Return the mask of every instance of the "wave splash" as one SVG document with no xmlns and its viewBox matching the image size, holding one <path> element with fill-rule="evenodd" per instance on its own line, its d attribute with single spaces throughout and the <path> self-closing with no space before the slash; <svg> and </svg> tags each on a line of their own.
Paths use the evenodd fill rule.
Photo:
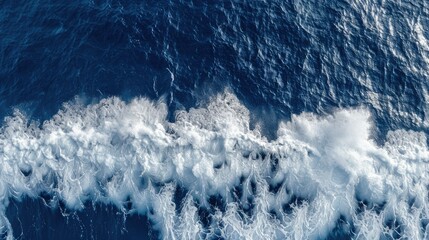
<svg viewBox="0 0 429 240">
<path fill-rule="evenodd" d="M 418 132 L 400 130 L 389 132 L 385 146 L 379 146 L 370 139 L 372 127 L 369 111 L 362 109 L 341 109 L 329 116 L 319 117 L 309 113 L 293 116 L 291 121 L 280 123 L 276 140 L 268 141 L 257 128 L 251 130 L 249 112 L 232 93 L 227 91 L 214 97 L 206 107 L 177 112 L 174 124 L 166 120 L 167 108 L 164 103 L 138 98 L 127 103 L 115 97 L 104 99 L 98 103 L 87 106 L 77 103 L 68 103 L 50 120 L 38 126 L 18 111 L 12 116 L 6 118 L 0 133 L 0 224 L 4 233 L 12 240 L 13 232 L 5 213 L 10 198 L 36 197 L 44 193 L 53 197 L 45 204 L 55 206 L 60 200 L 70 210 L 81 210 L 88 201 L 113 204 L 127 213 L 134 212 L 147 215 L 165 239 L 222 237 L 229 239 L 320 239 L 336 232 L 342 232 L 357 239 L 369 239 L 399 236 L 412 239 L 427 238 L 429 213 L 428 198 L 429 173 L 429 155 L 425 134 Z"/>
</svg>

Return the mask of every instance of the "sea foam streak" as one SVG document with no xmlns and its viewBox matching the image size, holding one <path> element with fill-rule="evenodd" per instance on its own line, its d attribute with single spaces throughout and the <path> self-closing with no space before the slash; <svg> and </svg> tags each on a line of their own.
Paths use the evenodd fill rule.
<svg viewBox="0 0 429 240">
<path fill-rule="evenodd" d="M 166 121 L 167 109 L 164 103 L 157 103 L 141 98 L 126 103 L 115 97 L 102 100 L 96 104 L 85 106 L 76 103 L 68 104 L 50 120 L 39 126 L 30 122 L 18 112 L 6 119 L 0 133 L 0 220 L 2 228 L 12 239 L 12 230 L 4 212 L 10 198 L 35 197 L 44 192 L 56 197 L 50 204 L 54 205 L 56 199 L 64 202 L 69 209 L 80 210 L 86 201 L 112 203 L 123 210 L 147 214 L 164 237 L 170 239 L 191 239 L 221 236 L 228 239 L 322 239 L 339 226 L 359 240 L 399 236 L 412 239 L 427 238 L 429 166 L 429 154 L 424 133 L 400 130 L 389 133 L 384 146 L 377 146 L 370 138 L 372 125 L 369 112 L 364 109 L 340 110 L 329 116 L 319 117 L 312 114 L 301 114 L 279 125 L 277 140 L 269 141 L 257 130 L 249 129 L 249 111 L 228 91 L 214 97 L 206 107 L 177 112 L 175 123 Z M 211 214 L 207 219 L 201 219 L 198 209 L 209 209 Z M 132 209 L 126 209 L 124 201 L 132 201 Z M 178 189 L 185 192 L 180 200 L 176 197 Z"/>
</svg>

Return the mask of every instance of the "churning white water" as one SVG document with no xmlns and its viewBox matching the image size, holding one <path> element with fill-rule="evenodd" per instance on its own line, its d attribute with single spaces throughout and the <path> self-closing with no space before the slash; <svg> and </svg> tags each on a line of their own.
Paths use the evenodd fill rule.
<svg viewBox="0 0 429 240">
<path fill-rule="evenodd" d="M 320 117 L 310 113 L 293 116 L 290 122 L 281 122 L 275 140 L 268 141 L 257 128 L 251 130 L 249 126 L 250 112 L 228 91 L 212 98 L 206 107 L 176 112 L 176 121 L 172 123 L 166 120 L 167 108 L 164 103 L 138 98 L 127 103 L 114 96 L 85 107 L 77 102 L 67 104 L 50 120 L 40 125 L 31 122 L 19 111 L 6 119 L 0 132 L 0 224 L 12 239 L 12 230 L 4 212 L 11 198 L 36 197 L 45 191 L 70 209 L 79 211 L 87 201 L 115 204 L 120 209 L 148 215 L 164 238 L 173 239 L 209 238 L 219 236 L 229 239 L 317 239 L 326 237 L 339 223 L 357 239 L 373 239 L 399 235 L 411 239 L 427 238 L 429 214 L 428 199 L 429 173 L 429 154 L 424 133 L 402 130 L 390 132 L 384 145 L 380 146 L 371 140 L 372 123 L 369 111 L 365 109 L 340 109 L 331 115 Z M 178 187 L 187 193 L 181 200 L 174 196 Z M 210 215 L 203 219 L 199 212 L 201 208 L 209 209 Z M 132 202 L 132 209 L 127 209 L 123 203 L 128 200 Z"/>
</svg>

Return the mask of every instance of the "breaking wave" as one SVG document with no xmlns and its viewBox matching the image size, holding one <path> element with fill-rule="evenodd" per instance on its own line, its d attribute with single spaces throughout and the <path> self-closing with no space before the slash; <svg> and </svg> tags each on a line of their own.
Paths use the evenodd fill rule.
<svg viewBox="0 0 429 240">
<path fill-rule="evenodd" d="M 124 212 L 146 215 L 164 238 L 173 239 L 217 238 L 236 239 L 318 239 L 341 234 L 357 239 L 402 238 L 416 239 L 427 238 L 429 218 L 428 194 L 429 176 L 429 155 L 425 133 L 402 130 L 390 131 L 383 146 L 379 146 L 371 138 L 373 127 L 370 112 L 364 108 L 340 109 L 328 116 L 319 116 L 309 113 L 293 116 L 290 122 L 280 122 L 276 140 L 269 140 L 260 133 L 260 127 L 250 128 L 250 112 L 239 102 L 234 94 L 227 91 L 212 98 L 205 107 L 176 112 L 174 123 L 167 121 L 167 106 L 162 101 L 156 102 L 140 97 L 126 103 L 115 96 L 87 106 L 76 101 L 66 104 L 55 116 L 41 124 L 29 121 L 19 110 L 12 116 L 6 118 L 0 133 L 0 226 L 9 239 L 13 238 L 13 230 L 5 213 L 10 200 L 47 195 L 46 206 L 55 207 L 60 202 L 73 211 L 82 210 L 87 202 L 113 204 Z"/>
</svg>

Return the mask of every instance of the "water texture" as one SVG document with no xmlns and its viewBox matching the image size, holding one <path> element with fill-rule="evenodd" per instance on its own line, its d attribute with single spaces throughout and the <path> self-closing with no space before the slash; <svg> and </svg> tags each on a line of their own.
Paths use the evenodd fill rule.
<svg viewBox="0 0 429 240">
<path fill-rule="evenodd" d="M 399 239 L 428 239 L 428 130 L 429 4 L 425 1 L 340 1 L 232 1 L 72 1 L 6 1 L 0 1 L 0 116 L 3 120 L 0 131 L 0 223 L 2 236 L 9 239 L 119 239 L 163 238 L 168 239 Z"/>
</svg>

